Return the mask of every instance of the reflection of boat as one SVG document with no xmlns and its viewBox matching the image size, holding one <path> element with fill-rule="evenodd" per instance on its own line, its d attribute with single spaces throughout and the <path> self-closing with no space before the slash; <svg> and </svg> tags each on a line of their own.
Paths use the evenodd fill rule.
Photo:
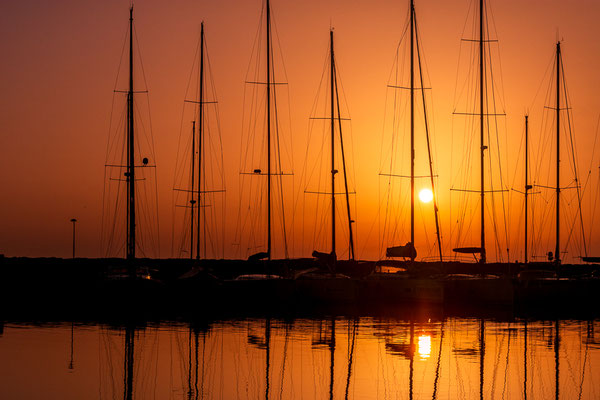
<svg viewBox="0 0 600 400">
<path fill-rule="evenodd" d="M 134 391 L 134 359 L 135 331 L 135 327 L 133 327 L 128 324 L 125 329 L 125 336 L 124 349 L 125 355 L 124 380 L 124 394 L 123 396 L 124 400 L 132 400 Z"/>
</svg>

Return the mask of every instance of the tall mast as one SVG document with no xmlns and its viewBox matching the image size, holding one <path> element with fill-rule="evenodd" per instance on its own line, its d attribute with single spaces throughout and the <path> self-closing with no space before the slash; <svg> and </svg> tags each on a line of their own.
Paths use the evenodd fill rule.
<svg viewBox="0 0 600 400">
<path fill-rule="evenodd" d="M 190 217 L 190 259 L 194 258 L 193 257 L 194 231 L 194 207 L 196 203 L 200 205 L 199 200 L 197 203 L 194 197 L 194 183 L 195 161 L 195 131 L 196 121 L 192 121 L 192 130 L 191 163 L 191 184 Z"/>
<path fill-rule="evenodd" d="M 136 242 L 135 233 L 135 176 L 134 153 L 134 123 L 133 98 L 134 94 L 133 81 L 133 7 L 130 7 L 130 14 L 129 25 L 130 31 L 129 40 L 129 88 L 127 96 L 127 116 L 128 120 L 127 137 L 127 175 L 126 180 L 128 184 L 128 201 L 127 212 L 128 216 L 127 225 L 127 249 L 126 258 L 130 260 L 135 259 Z"/>
<path fill-rule="evenodd" d="M 560 78 L 561 54 L 560 41 L 558 41 L 556 45 L 556 236 L 555 259 L 555 264 L 560 264 L 560 197 L 560 120 Z"/>
<path fill-rule="evenodd" d="M 486 260 L 485 235 L 485 195 L 484 162 L 484 151 L 486 147 L 484 145 L 484 86 L 485 82 L 484 69 L 484 0 L 480 0 L 480 23 L 479 46 L 479 64 L 480 112 L 480 195 L 481 199 L 480 204 L 481 208 L 480 212 L 481 216 L 481 257 L 480 262 L 485 264 Z"/>
<path fill-rule="evenodd" d="M 410 61 L 411 65 L 410 78 L 410 123 L 411 145 L 411 152 L 410 156 L 411 168 L 411 176 L 410 180 L 411 194 L 411 243 L 414 249 L 414 240 L 415 198 L 415 158 L 414 135 L 414 90 L 415 92 L 414 83 L 414 38 L 414 0 L 410 0 L 410 5 L 410 54 Z M 415 252 L 411 251 L 411 261 L 414 261 Z"/>
<path fill-rule="evenodd" d="M 203 138 L 203 127 L 204 83 L 204 21 L 201 25 L 200 52 L 199 79 L 199 89 L 198 112 L 198 182 L 197 184 L 198 188 L 197 201 L 198 207 L 197 224 L 196 247 L 196 259 L 200 259 L 200 227 L 201 223 L 200 208 L 201 206 L 204 214 L 206 205 L 201 202 L 201 197 L 202 189 L 201 182 L 203 169 L 202 164 Z M 204 255 L 206 258 L 206 251 L 204 251 Z M 203 240 L 206 240 L 204 233 Z"/>
<path fill-rule="evenodd" d="M 334 49 L 333 30 L 330 30 L 330 76 L 331 108 L 331 214 L 331 231 L 332 235 L 331 244 L 331 254 L 335 256 L 336 251 L 335 210 L 335 175 L 337 171 L 335 169 L 334 147 L 335 125 L 334 102 L 334 87 L 335 75 L 334 71 L 335 67 L 334 54 Z"/>
<path fill-rule="evenodd" d="M 267 169 L 267 206 L 268 232 L 267 247 L 268 259 L 271 260 L 272 241 L 271 234 L 271 225 L 272 221 L 271 208 L 271 158 L 271 83 L 271 32 L 270 9 L 270 1 L 266 0 L 266 46 L 267 58 L 266 62 L 267 70 L 267 79 L 266 83 L 267 93 L 267 160 L 268 164 Z"/>
<path fill-rule="evenodd" d="M 531 188 L 528 182 L 528 168 L 529 163 L 528 148 L 529 144 L 528 129 L 528 115 L 525 115 L 525 189 L 524 193 L 525 199 L 525 215 L 524 238 L 524 262 L 528 264 L 528 193 Z"/>
</svg>

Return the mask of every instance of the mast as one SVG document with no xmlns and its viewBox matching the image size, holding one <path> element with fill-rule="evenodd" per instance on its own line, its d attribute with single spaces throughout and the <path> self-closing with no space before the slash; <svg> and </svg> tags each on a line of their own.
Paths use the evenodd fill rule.
<svg viewBox="0 0 600 400">
<path fill-rule="evenodd" d="M 528 264 L 528 193 L 532 186 L 528 182 L 528 166 L 529 162 L 528 149 L 529 142 L 528 133 L 528 115 L 525 115 L 525 189 L 524 193 L 525 199 L 525 215 L 524 238 L 524 262 Z"/>
<path fill-rule="evenodd" d="M 330 91 L 331 97 L 330 101 L 331 105 L 331 232 L 332 236 L 331 241 L 331 255 L 335 256 L 336 252 L 335 214 L 335 175 L 337 171 L 335 169 L 335 159 L 334 146 L 335 142 L 334 138 L 335 134 L 335 125 L 334 102 L 334 87 L 335 75 L 334 70 L 335 66 L 334 55 L 334 49 L 333 30 L 330 30 Z"/>
<path fill-rule="evenodd" d="M 191 196 L 190 205 L 191 209 L 190 220 L 190 259 L 193 259 L 194 229 L 194 205 L 196 204 L 196 200 L 194 200 L 194 181 L 195 159 L 195 129 L 196 121 L 192 121 L 192 129 L 191 164 Z M 200 205 L 199 200 L 197 205 Z M 198 258 L 198 252 L 197 255 Z"/>
<path fill-rule="evenodd" d="M 560 41 L 557 41 L 556 48 L 556 231 L 555 262 L 557 265 L 561 263 L 560 250 L 560 172 L 560 78 L 561 54 Z"/>
<path fill-rule="evenodd" d="M 134 126 L 133 103 L 134 90 L 133 87 L 133 5 L 130 9 L 129 29 L 130 27 L 129 44 L 129 89 L 127 95 L 127 117 L 128 121 L 127 130 L 127 177 L 126 175 L 128 200 L 127 207 L 127 248 L 126 257 L 129 261 L 135 259 L 136 242 L 135 233 L 135 176 L 134 153 Z M 133 272 L 130 267 L 130 276 Z"/>
<path fill-rule="evenodd" d="M 200 52 L 199 81 L 198 119 L 198 136 L 199 134 L 198 143 L 198 184 L 197 182 L 198 190 L 197 199 L 198 207 L 197 224 L 196 247 L 196 260 L 200 259 L 200 227 L 201 223 L 200 208 L 202 206 L 204 215 L 205 211 L 205 206 L 207 205 L 201 203 L 202 179 L 202 174 L 203 170 L 202 166 L 203 136 L 203 127 L 204 83 L 204 21 L 201 25 Z M 206 241 L 206 233 L 204 229 L 203 241 Z M 204 248 L 204 255 L 206 258 L 206 251 Z"/>
<path fill-rule="evenodd" d="M 479 56 L 479 81 L 480 97 L 479 101 L 480 105 L 480 195 L 481 199 L 480 203 L 481 233 L 481 255 L 480 262 L 485 264 L 486 260 L 485 235 L 485 191 L 484 160 L 484 151 L 486 147 L 484 144 L 484 81 L 485 83 L 484 68 L 484 0 L 480 0 L 480 15 Z"/>
<path fill-rule="evenodd" d="M 411 66 L 410 77 L 410 116 L 411 152 L 410 156 L 411 170 L 410 184 L 411 192 L 411 208 L 410 212 L 411 222 L 410 220 L 411 228 L 411 243 L 414 249 L 414 244 L 415 202 L 415 158 L 414 135 L 414 90 L 415 92 L 414 83 L 414 38 L 414 0 L 410 0 L 410 62 Z M 415 252 L 411 250 L 411 261 L 414 262 L 415 256 Z"/>
<path fill-rule="evenodd" d="M 270 9 L 270 0 L 266 0 L 266 44 L 267 58 L 266 62 L 267 70 L 267 79 L 266 83 L 267 93 L 267 164 L 268 162 L 267 171 L 267 217 L 268 233 L 267 246 L 268 260 L 271 260 L 272 240 L 271 234 L 272 215 L 271 204 L 272 200 L 271 157 L 271 32 Z"/>
</svg>

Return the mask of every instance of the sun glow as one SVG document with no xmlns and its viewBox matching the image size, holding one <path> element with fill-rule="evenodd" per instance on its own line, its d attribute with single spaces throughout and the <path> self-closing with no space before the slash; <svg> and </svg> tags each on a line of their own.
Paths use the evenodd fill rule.
<svg viewBox="0 0 600 400">
<path fill-rule="evenodd" d="M 420 201 L 424 203 L 428 203 L 432 201 L 433 199 L 433 194 L 431 190 L 426 188 L 420 191 L 418 196 L 419 196 Z"/>
</svg>

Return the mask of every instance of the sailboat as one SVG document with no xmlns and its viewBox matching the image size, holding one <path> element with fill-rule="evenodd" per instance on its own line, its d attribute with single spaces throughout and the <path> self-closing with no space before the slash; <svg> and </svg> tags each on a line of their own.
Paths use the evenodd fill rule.
<svg viewBox="0 0 600 400">
<path fill-rule="evenodd" d="M 585 262 L 593 262 L 600 257 L 587 257 L 587 248 L 583 221 L 581 188 L 578 177 L 577 161 L 575 157 L 574 137 L 571 127 L 570 107 L 566 85 L 561 42 L 557 41 L 555 46 L 554 69 L 552 73 L 548 98 L 544 108 L 549 110 L 550 118 L 555 118 L 552 125 L 553 131 L 547 143 L 553 143 L 554 158 L 542 156 L 540 161 L 545 162 L 549 168 L 548 175 L 549 181 L 555 181 L 544 185 L 537 183 L 529 184 L 529 173 L 528 116 L 526 116 L 525 173 L 525 235 L 525 264 L 529 262 L 530 257 L 541 257 L 546 258 L 547 262 L 533 262 L 533 267 L 542 269 L 547 271 L 540 271 L 540 277 L 550 277 L 547 270 L 554 270 L 558 272 L 560 266 L 563 262 L 563 257 L 567 252 L 568 243 L 574 240 L 576 236 L 570 233 L 566 245 L 561 239 L 561 227 L 564 222 L 565 215 L 563 202 L 575 203 L 578 208 L 575 218 L 572 222 L 571 232 L 578 224 L 580 230 L 583 256 L 580 258 Z M 528 229 L 529 221 L 528 213 L 530 206 L 528 202 L 529 191 L 535 188 L 540 195 L 546 189 L 548 194 L 541 209 L 547 209 L 546 203 L 554 204 L 553 216 L 554 230 L 541 228 L 545 222 L 543 218 L 532 219 L 532 224 L 538 222 L 537 230 L 530 233 Z M 573 179 L 568 185 L 564 186 L 564 170 L 561 174 L 561 166 L 565 161 L 570 164 L 573 175 Z M 533 277 L 537 271 L 524 271 L 521 275 L 525 277 Z M 565 199 L 565 191 L 575 189 L 575 195 Z M 548 251 L 546 246 L 550 242 L 554 242 L 552 251 Z M 528 243 L 532 243 L 533 254 L 530 254 Z M 550 212 L 547 212 L 547 220 L 551 219 Z M 535 254 L 536 250 L 543 254 Z M 564 146 L 565 142 L 569 145 Z"/>
<path fill-rule="evenodd" d="M 409 47 L 410 57 L 410 83 L 407 87 L 403 82 L 394 82 L 388 86 L 394 90 L 394 99 L 396 99 L 398 90 L 408 90 L 410 94 L 410 147 L 408 151 L 410 163 L 410 176 L 394 174 L 394 171 L 379 174 L 388 178 L 388 187 L 391 187 L 391 178 L 410 178 L 410 239 L 406 244 L 393 246 L 386 249 L 386 257 L 393 258 L 398 257 L 407 258 L 414 262 L 417 256 L 415 241 L 415 181 L 419 178 L 426 178 L 430 181 L 435 225 L 437 249 L 440 262 L 443 261 L 441 237 L 438 216 L 437 196 L 435 184 L 430 134 L 424 83 L 424 73 L 422 68 L 420 43 L 415 10 L 414 0 L 409 1 L 409 15 L 410 43 Z M 429 175 L 415 176 L 415 119 L 417 91 L 421 94 L 423 121 L 428 159 Z M 395 163 L 392 156 L 391 167 Z M 388 225 L 396 225 L 393 221 Z M 392 147 L 392 153 L 396 150 Z M 395 227 L 389 228 L 395 231 Z M 391 240 L 395 239 L 392 234 Z M 415 74 L 418 69 L 418 76 Z"/>
<path fill-rule="evenodd" d="M 325 116 L 313 114 L 312 121 L 321 120 L 326 122 L 323 139 L 309 140 L 305 168 L 305 194 L 311 196 L 316 202 L 314 217 L 315 226 L 315 244 L 319 240 L 331 246 L 329 252 L 313 250 L 312 254 L 319 268 L 299 276 L 295 284 L 298 297 L 308 302 L 319 304 L 323 302 L 341 303 L 355 301 L 358 297 L 358 285 L 349 276 L 366 276 L 373 270 L 373 264 L 356 260 L 355 251 L 354 220 L 349 196 L 355 193 L 350 191 L 348 160 L 341 121 L 349 119 L 343 117 L 341 112 L 339 80 L 334 47 L 334 29 L 329 30 L 328 66 L 324 68 L 323 76 L 329 77 L 326 100 L 322 104 L 329 114 Z M 348 260 L 338 260 L 338 242 L 339 228 L 345 229 L 347 236 Z M 329 144 L 327 151 L 329 157 L 326 162 L 320 157 L 318 162 L 308 158 L 313 147 L 325 142 Z M 337 214 L 340 210 L 336 206 L 336 196 L 344 196 L 344 219 L 342 224 L 337 223 Z M 336 183 L 336 176 L 341 173 L 342 184 Z M 325 182 L 328 188 L 324 190 L 317 184 Z M 326 168 L 318 168 L 314 166 L 321 166 Z M 312 172 L 313 167 L 318 171 Z M 320 202 L 324 198 L 328 200 Z M 319 210 L 323 210 L 322 216 Z"/>
<path fill-rule="evenodd" d="M 271 0 L 265 0 L 263 13 L 265 24 L 264 36 L 265 46 L 260 43 L 262 34 L 259 30 L 251 62 L 256 61 L 256 66 L 249 68 L 246 84 L 251 86 L 251 93 L 245 95 L 246 101 L 250 103 L 250 117 L 245 118 L 244 138 L 247 142 L 242 158 L 240 176 L 240 198 L 237 228 L 235 236 L 240 256 L 249 256 L 248 261 L 273 260 L 275 247 L 283 250 L 284 259 L 289 259 L 288 229 L 286 218 L 288 213 L 284 191 L 284 177 L 291 175 L 291 167 L 284 158 L 285 150 L 290 144 L 285 142 L 290 139 L 284 134 L 285 128 L 279 117 L 277 88 L 288 84 L 279 77 L 286 72 L 282 69 L 276 72 L 272 20 Z"/>
<path fill-rule="evenodd" d="M 566 89 L 561 47 L 561 42 L 557 40 L 556 47 L 556 59 L 555 63 L 556 77 L 556 103 L 554 108 L 556 121 L 556 185 L 553 189 L 555 190 L 555 242 L 554 253 L 548 252 L 548 260 L 552 262 L 558 267 L 562 261 L 562 256 L 560 231 L 561 221 L 561 193 L 563 190 L 575 188 L 577 192 L 577 200 L 579 208 L 579 216 L 581 231 L 583 236 L 584 256 L 587 256 L 587 251 L 585 237 L 585 233 L 583 229 L 583 217 L 581 211 L 581 201 L 580 188 L 577 175 L 577 166 L 573 154 L 573 167 L 575 175 L 574 182 L 574 186 L 561 187 L 561 172 L 560 168 L 561 156 L 561 111 L 565 111 L 569 112 L 569 107 Z M 561 96 L 564 92 L 564 100 L 561 101 Z M 571 137 L 571 145 L 573 145 L 573 138 Z M 584 262 L 588 257 L 583 257 Z M 567 117 L 567 123 L 571 122 Z M 569 134 L 572 134 L 569 129 Z"/>
<path fill-rule="evenodd" d="M 176 170 L 175 205 L 184 211 L 182 221 L 184 227 L 178 253 L 185 254 L 192 260 L 224 257 L 224 224 L 225 213 L 224 200 L 225 186 L 223 170 L 223 156 L 216 97 L 214 88 L 210 84 L 212 80 L 207 78 L 211 72 L 207 61 L 204 22 L 202 22 L 197 57 L 196 85 L 195 89 L 196 95 L 193 99 L 185 99 L 184 103 L 192 106 L 184 108 L 184 115 L 193 114 L 190 139 L 180 142 L 180 148 L 189 149 L 188 154 L 183 154 L 184 159 Z M 182 185 L 182 181 L 187 181 L 189 185 Z M 207 98 L 210 93 L 213 98 Z M 215 120 L 211 121 L 213 115 Z"/>
<path fill-rule="evenodd" d="M 478 194 L 480 198 L 479 203 L 479 218 L 480 222 L 479 231 L 479 245 L 455 247 L 453 251 L 460 254 L 473 254 L 479 264 L 485 264 L 488 260 L 488 255 L 486 239 L 486 207 L 492 207 L 492 226 L 496 229 L 497 223 L 493 197 L 495 192 L 506 192 L 504 188 L 496 189 L 492 188 L 492 174 L 486 175 L 486 164 L 493 161 L 494 154 L 489 147 L 490 143 L 489 136 L 490 125 L 495 125 L 497 118 L 506 115 L 496 110 L 495 95 L 489 97 L 488 93 L 494 93 L 493 77 L 490 59 L 490 43 L 497 41 L 489 38 L 487 8 L 486 0 L 479 0 L 478 9 L 478 38 L 464 38 L 463 41 L 470 42 L 477 47 L 477 65 L 478 75 L 474 85 L 477 97 L 477 107 L 475 112 L 454 112 L 455 115 L 470 116 L 478 118 L 479 150 L 478 154 L 479 162 L 479 189 L 463 188 L 453 188 L 450 190 L 467 194 Z M 458 227 L 458 240 L 461 240 L 462 227 Z M 502 254 L 498 248 L 498 258 L 502 258 Z M 502 183 L 502 177 L 500 172 L 500 180 Z M 499 152 L 497 148 L 493 150 Z M 460 219 L 464 222 L 464 217 Z"/>
<path fill-rule="evenodd" d="M 125 93 L 127 97 L 126 105 L 125 150 L 126 165 L 114 164 L 107 164 L 106 168 L 123 175 L 118 178 L 109 173 L 109 180 L 117 180 L 120 185 L 123 181 L 126 185 L 125 208 L 126 226 L 125 255 L 126 271 L 119 268 L 111 269 L 101 284 L 105 286 L 102 292 L 111 294 L 108 299 L 102 299 L 105 307 L 107 302 L 116 309 L 124 310 L 127 321 L 124 326 L 123 363 L 123 400 L 130 400 L 134 399 L 135 385 L 135 356 L 136 326 L 134 322 L 133 305 L 140 301 L 144 302 L 145 307 L 151 307 L 153 301 L 158 298 L 154 289 L 161 283 L 151 277 L 149 267 L 140 264 L 136 256 L 141 240 L 137 227 L 139 216 L 145 211 L 138 213 L 138 200 L 136 195 L 144 193 L 136 187 L 137 182 L 145 177 L 144 173 L 138 174 L 140 169 L 150 168 L 155 171 L 155 166 L 149 163 L 148 157 L 143 157 L 139 166 L 136 152 L 140 147 L 138 140 L 134 116 L 136 107 L 134 97 L 137 92 L 134 88 L 134 54 L 133 5 L 129 10 L 129 19 L 128 90 L 114 92 Z M 115 217 L 119 214 L 115 211 Z"/>
<path fill-rule="evenodd" d="M 329 49 L 329 109 L 330 113 L 329 117 L 315 117 L 312 119 L 328 119 L 330 127 L 330 192 L 320 192 L 317 190 L 306 190 L 305 193 L 321 195 L 319 194 L 324 194 L 330 196 L 330 211 L 331 247 L 329 253 L 314 250 L 312 255 L 327 266 L 332 274 L 336 274 L 337 254 L 336 241 L 337 237 L 336 222 L 336 195 L 340 194 L 344 194 L 346 213 L 346 221 L 348 232 L 348 257 L 350 261 L 355 261 L 355 249 L 353 229 L 354 221 L 352 217 L 346 160 L 346 152 L 344 148 L 344 140 L 342 130 L 342 119 L 340 107 L 338 81 L 338 77 L 335 59 L 334 46 L 334 32 L 332 28 L 329 33 L 330 42 Z M 336 155 L 338 151 L 336 144 L 336 136 L 339 138 L 339 151 L 341 154 L 341 159 L 344 189 L 342 193 L 336 193 L 336 176 L 339 172 L 337 168 Z"/>
<path fill-rule="evenodd" d="M 255 61 L 254 76 L 248 76 L 245 83 L 254 89 L 249 97 L 252 101 L 251 110 L 257 114 L 264 109 L 264 121 L 260 115 L 252 115 L 246 135 L 247 143 L 241 163 L 238 218 L 237 229 L 235 237 L 241 255 L 249 255 L 241 271 L 234 278 L 223 282 L 224 301 L 239 307 L 239 301 L 234 299 L 244 299 L 246 307 L 251 304 L 272 305 L 274 297 L 284 304 L 293 293 L 292 281 L 287 278 L 287 262 L 289 258 L 283 178 L 292 174 L 284 171 L 282 156 L 285 140 L 282 134 L 283 129 L 278 119 L 277 96 L 276 87 L 287 84 L 276 79 L 274 64 L 274 50 L 272 32 L 272 13 L 270 0 L 265 0 L 261 21 L 264 15 L 265 27 L 264 33 L 266 45 L 262 54 L 257 51 L 263 49 L 260 43 L 261 30 L 259 30 L 251 63 Z M 284 260 L 276 260 L 273 252 L 275 241 L 283 246 Z M 281 235 L 275 238 L 275 211 L 279 211 Z M 261 70 L 261 54 L 264 58 L 265 71 Z M 258 128 L 264 123 L 264 131 Z M 266 207 L 266 215 L 262 214 Z"/>
<path fill-rule="evenodd" d="M 146 151 L 154 158 L 154 148 L 144 148 L 139 138 L 144 129 L 143 124 L 136 124 L 136 111 L 138 107 L 135 101 L 136 93 L 145 93 L 134 88 L 134 50 L 133 7 L 129 9 L 128 72 L 128 90 L 115 90 L 115 94 L 126 94 L 126 122 L 123 131 L 117 129 L 114 137 L 109 138 L 109 152 L 105 169 L 106 184 L 103 199 L 103 245 L 106 249 L 107 255 L 124 248 L 126 269 L 124 271 L 117 268 L 109 272 L 108 281 L 124 280 L 133 281 L 139 280 L 151 281 L 149 266 L 142 266 L 136 261 L 139 253 L 146 257 L 151 252 L 157 253 L 159 248 L 158 237 L 158 215 L 152 215 L 150 210 L 154 209 L 158 212 L 155 196 L 148 196 L 147 186 L 138 188 L 138 181 L 145 185 L 151 185 L 145 180 L 156 180 L 155 166 L 151 163 L 149 158 L 140 156 L 139 151 Z M 120 242 L 118 233 L 119 221 L 124 216 L 125 228 L 124 243 Z M 112 188 L 112 180 L 117 182 L 116 190 Z M 139 229 L 140 221 L 144 222 L 144 229 Z M 142 201 L 148 204 L 140 207 Z"/>
</svg>

